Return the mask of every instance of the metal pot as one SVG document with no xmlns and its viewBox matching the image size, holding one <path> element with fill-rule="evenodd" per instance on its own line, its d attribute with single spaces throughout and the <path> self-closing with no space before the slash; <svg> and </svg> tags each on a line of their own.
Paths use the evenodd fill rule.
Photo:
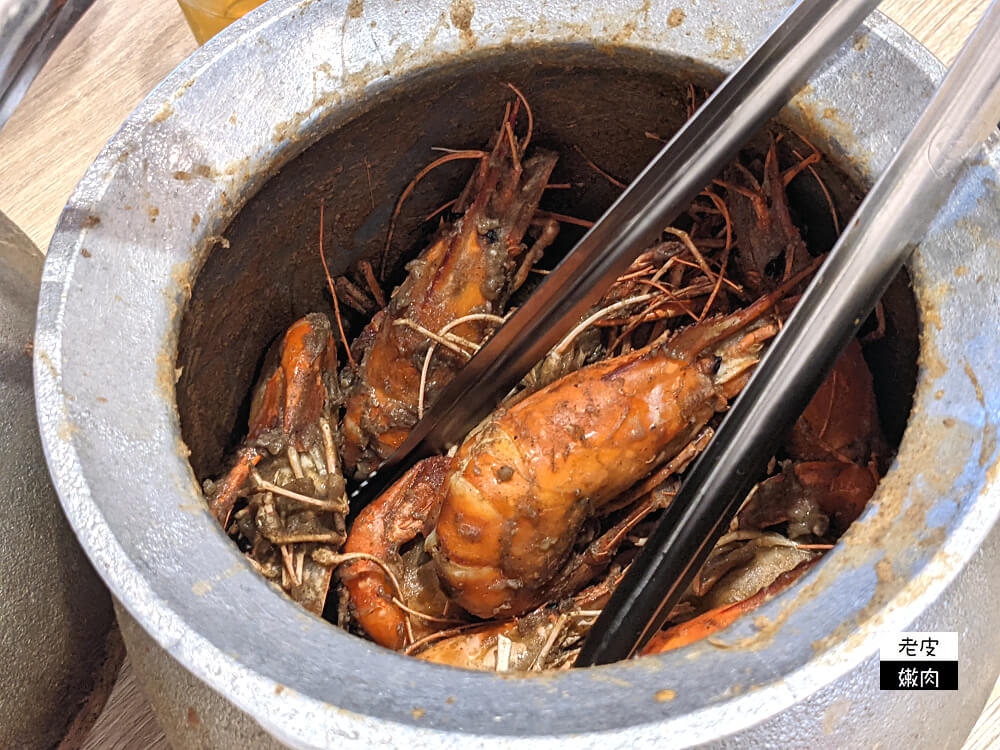
<svg viewBox="0 0 1000 750">
<path fill-rule="evenodd" d="M 62 512 L 46 471 L 35 415 L 31 376 L 31 341 L 43 257 L 29 238 L 0 212 L 0 405 L 0 563 L 0 673 L 4 682 L 0 695 L 0 747 L 30 750 L 78 747 L 94 722 L 108 697 L 125 650 L 114 621 L 110 597 L 80 548 Z"/>
<path fill-rule="evenodd" d="M 62 504 L 88 553 L 128 614 L 124 632 L 157 709 L 177 747 L 366 747 L 379 744 L 419 747 L 508 746 L 516 739 L 548 740 L 575 747 L 786 745 L 820 747 L 891 745 L 958 748 L 984 703 L 1000 664 L 992 639 L 1000 620 L 1000 583 L 986 573 L 1000 563 L 996 466 L 1000 355 L 1000 279 L 993 259 L 998 229 L 997 151 L 969 167 L 949 204 L 908 268 L 919 315 L 919 373 L 900 453 L 869 509 L 831 553 L 795 587 L 721 634 L 729 649 L 703 643 L 661 657 L 519 680 L 420 663 L 359 640 L 300 610 L 258 577 L 208 514 L 197 481 L 218 468 L 263 345 L 298 314 L 325 307 L 316 244 L 320 196 L 325 196 L 333 272 L 378 249 L 394 199 L 435 145 L 479 145 L 490 135 L 502 107 L 501 81 L 522 84 L 536 111 L 540 140 L 579 145 L 595 161 L 628 170 L 648 157 L 644 129 L 668 133 L 684 114 L 678 90 L 685 81 L 711 85 L 766 33 L 789 3 L 766 0 L 729 3 L 702 0 L 506 3 L 274 0 L 204 46 L 145 100 L 88 171 L 59 221 L 44 273 L 34 361 L 41 430 Z M 885 165 L 941 77 L 940 64 L 897 28 L 876 14 L 785 110 L 782 120 L 814 140 L 842 173 L 840 201 L 850 203 L 849 182 L 866 187 Z M 879 692 L 877 670 L 878 635 L 905 630 L 959 631 L 962 691 L 955 693 Z M 461 177 L 442 173 L 425 191 L 431 203 Z M 906 371 L 905 347 L 887 353 L 888 370 Z M 904 334 L 905 303 L 894 322 Z"/>
</svg>

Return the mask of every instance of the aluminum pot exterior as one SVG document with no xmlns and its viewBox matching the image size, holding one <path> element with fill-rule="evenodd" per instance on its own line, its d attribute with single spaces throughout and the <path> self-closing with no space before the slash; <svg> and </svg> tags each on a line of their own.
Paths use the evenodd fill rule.
<svg viewBox="0 0 1000 750">
<path fill-rule="evenodd" d="M 115 607 L 123 638 L 127 646 L 134 678 L 145 696 L 171 748 L 175 750 L 210 750 L 236 748 L 251 750 L 276 750 L 284 746 L 249 716 L 193 675 L 148 635 L 137 621 L 120 604 Z"/>
<path fill-rule="evenodd" d="M 107 591 L 80 548 L 64 516 L 48 476 L 36 423 L 32 382 L 31 347 L 43 257 L 29 238 L 0 212 L 0 451 L 0 671 L 3 687 L 0 691 L 0 747 L 33 750 L 80 744 L 105 703 L 124 654 Z"/>
<path fill-rule="evenodd" d="M 913 734 L 912 716 L 932 716 L 912 746 L 957 747 L 979 713 L 1000 665 L 990 643 L 999 621 L 997 582 L 985 572 L 997 556 L 996 426 L 1000 412 L 998 270 L 990 258 L 998 231 L 997 152 L 972 165 L 910 268 L 921 316 L 920 374 L 911 420 L 896 461 L 867 512 L 823 563 L 797 586 L 719 636 L 737 649 L 702 645 L 636 662 L 527 679 L 458 671 L 405 658 L 331 628 L 276 594 L 255 574 L 206 512 L 181 434 L 174 391 L 180 322 L 204 258 L 227 250 L 219 238 L 240 208 L 280 167 L 383 95 L 456 60 L 486 67 L 492 57 L 552 48 L 620 59 L 627 48 L 654 65 L 704 64 L 729 71 L 788 7 L 788 2 L 549 2 L 514 6 L 504 3 L 295 2 L 274 0 L 208 43 L 149 96 L 97 159 L 68 203 L 49 251 L 43 280 L 35 356 L 40 425 L 52 473 L 68 516 L 89 555 L 123 606 L 162 650 L 279 743 L 305 748 L 405 745 L 413 747 L 510 746 L 530 739 L 580 747 L 723 747 L 751 741 L 824 747 L 894 745 Z M 878 15 L 818 73 L 783 114 L 862 184 L 871 184 L 916 118 L 942 72 L 927 52 Z M 916 628 L 960 631 L 964 663 L 960 693 L 877 693 L 877 634 Z M 96 340 L 87 332 L 98 326 L 116 336 Z"/>
<path fill-rule="evenodd" d="M 962 683 L 963 695 L 973 694 L 970 705 L 960 707 L 964 714 L 930 726 L 922 719 L 914 719 L 911 692 L 881 693 L 878 688 L 878 655 L 872 655 L 862 664 L 803 699 L 754 726 L 731 734 L 720 731 L 718 738 L 699 745 L 706 748 L 871 747 L 890 742 L 906 747 L 930 747 L 927 737 L 940 748 L 961 748 L 984 703 L 981 683 L 972 688 Z M 172 748 L 176 750 L 214 750 L 218 748 L 239 750 L 274 750 L 284 746 L 250 716 L 197 678 L 157 643 L 120 604 L 115 608 L 136 678 Z M 954 624 L 954 618 L 941 619 L 940 612 L 973 612 L 983 607 L 983 583 L 1000 564 L 1000 532 L 995 525 L 991 537 L 965 569 L 909 627 L 914 631 L 934 632 Z M 995 640 L 990 617 L 966 618 L 969 627 L 961 636 L 967 652 L 969 644 L 989 644 Z M 978 666 L 985 676 L 990 668 L 989 662 Z M 685 738 L 672 738 L 675 745 L 683 745 Z M 398 745 L 409 741 L 402 732 L 400 738 Z M 659 741 L 658 747 L 674 745 Z"/>
</svg>

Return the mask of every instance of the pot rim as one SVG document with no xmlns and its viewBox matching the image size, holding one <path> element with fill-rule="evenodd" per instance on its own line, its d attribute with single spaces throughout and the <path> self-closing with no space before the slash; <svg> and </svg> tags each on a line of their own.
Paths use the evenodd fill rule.
<svg viewBox="0 0 1000 750">
<path fill-rule="evenodd" d="M 514 737 L 555 738 L 581 748 L 655 737 L 695 744 L 759 723 L 854 668 L 876 651 L 879 630 L 904 630 L 966 565 L 1000 514 L 991 468 L 997 452 L 987 433 L 995 408 L 990 391 L 979 414 L 969 407 L 970 377 L 962 364 L 963 341 L 950 326 L 927 326 L 928 311 L 949 322 L 978 297 L 963 285 L 946 300 L 937 289 L 959 251 L 973 256 L 979 231 L 997 234 L 996 191 L 971 172 L 910 265 L 923 320 L 920 374 L 911 422 L 952 414 L 962 433 L 936 448 L 909 426 L 897 459 L 865 515 L 831 554 L 796 586 L 722 634 L 746 648 L 724 653 L 704 644 L 626 664 L 520 679 L 462 671 L 405 658 L 329 627 L 268 588 L 212 521 L 186 459 L 172 391 L 180 320 L 199 266 L 238 209 L 273 172 L 378 95 L 430 67 L 532 44 L 599 44 L 625 34 L 628 47 L 668 58 L 706 60 L 726 73 L 781 14 L 785 4 L 760 2 L 706 9 L 693 0 L 670 2 L 685 11 L 684 33 L 670 34 L 655 22 L 661 3 L 556 2 L 519 10 L 520 22 L 507 18 L 504 4 L 479 3 L 470 19 L 438 0 L 399 10 L 388 0 L 369 0 L 360 13 L 354 3 L 273 0 L 202 47 L 150 94 L 96 159 L 66 206 L 49 249 L 41 291 L 34 357 L 37 409 L 47 460 L 64 508 L 87 554 L 119 600 L 157 642 L 194 674 L 244 710 L 277 738 L 299 748 L 386 742 L 457 747 L 468 732 L 499 746 Z M 818 145 L 864 184 L 881 171 L 941 76 L 942 68 L 922 47 L 885 18 L 875 14 L 783 114 L 813 132 L 815 112 L 837 105 Z M 161 533 L 206 563 L 201 577 L 157 548 Z M 929 454 L 952 483 L 931 499 L 920 488 Z M 891 526 L 907 524 L 911 543 L 858 551 Z M 292 622 L 302 627 L 283 632 L 281 653 L 267 653 L 266 628 Z M 873 69 L 900 73 L 897 87 L 855 81 Z M 177 181 L 199 157 L 216 170 L 209 179 Z M 914 512 L 933 519 L 945 538 L 932 540 L 910 521 Z M 118 333 L 112 340 L 87 341 L 95 322 Z M 886 122 L 864 123 L 873 101 L 888 110 Z M 688 687 L 698 672 L 731 678 Z M 984 315 L 983 332 L 1000 330 L 1000 322 Z M 966 465 L 973 448 L 982 456 L 977 470 Z M 996 154 L 976 168 L 995 174 Z M 778 631 L 795 634 L 776 647 L 771 636 Z M 241 70 L 245 91 L 227 84 Z M 199 208 L 207 219 L 195 226 L 190 212 Z M 825 623 L 832 605 L 844 619 Z M 316 84 L 309 92 L 301 84 L 308 73 Z M 672 701 L 655 699 L 682 686 Z M 266 87 L 253 76 L 268 69 Z M 124 350 L 129 368 L 115 361 Z M 153 469 L 159 486 L 147 486 Z"/>
</svg>

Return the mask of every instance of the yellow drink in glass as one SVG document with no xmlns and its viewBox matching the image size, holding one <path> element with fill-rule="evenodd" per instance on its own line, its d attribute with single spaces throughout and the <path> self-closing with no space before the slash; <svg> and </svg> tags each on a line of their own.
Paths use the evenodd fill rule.
<svg viewBox="0 0 1000 750">
<path fill-rule="evenodd" d="M 178 0 L 181 9 L 199 44 L 202 44 L 231 23 L 262 4 L 266 0 Z"/>
</svg>

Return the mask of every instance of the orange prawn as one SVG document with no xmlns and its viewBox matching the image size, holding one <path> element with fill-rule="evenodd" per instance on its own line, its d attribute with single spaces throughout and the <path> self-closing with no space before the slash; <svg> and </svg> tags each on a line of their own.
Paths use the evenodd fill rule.
<svg viewBox="0 0 1000 750">
<path fill-rule="evenodd" d="M 379 644 L 397 650 L 428 632 L 427 624 L 444 618 L 446 601 L 435 587 L 428 589 L 414 565 L 406 566 L 400 556 L 400 548 L 420 535 L 427 536 L 436 521 L 440 503 L 440 494 L 452 460 L 447 457 L 433 457 L 418 463 L 387 491 L 363 509 L 354 522 L 344 550 L 344 556 L 363 555 L 369 558 L 346 563 L 338 571 L 348 595 L 350 615 Z M 403 607 L 429 616 L 409 616 Z M 427 613 L 433 607 L 439 607 L 438 613 Z"/>
<path fill-rule="evenodd" d="M 348 508 L 344 481 L 337 458 L 332 411 L 337 401 L 336 356 L 330 324 L 326 317 L 315 312 L 293 323 L 267 358 L 263 376 L 255 390 L 251 404 L 249 432 L 230 471 L 218 482 L 206 482 L 209 507 L 222 526 L 237 538 L 253 564 L 266 577 L 278 583 L 296 601 L 317 615 L 323 611 L 333 569 L 323 558 L 323 554 L 339 548 L 346 538 L 345 518 Z M 249 498 L 246 506 L 232 513 L 238 499 Z"/>
<path fill-rule="evenodd" d="M 875 490 L 880 477 L 879 465 L 886 452 L 885 442 L 880 425 L 872 378 L 857 340 L 852 340 L 791 430 L 786 446 L 787 461 L 780 473 L 763 482 L 741 512 L 740 528 L 760 528 L 786 522 L 800 525 L 802 516 L 815 518 L 819 513 L 827 517 L 837 531 L 842 533 L 862 512 Z"/>
<path fill-rule="evenodd" d="M 679 452 L 738 391 L 777 326 L 773 320 L 759 321 L 778 299 L 775 293 L 732 315 L 686 329 L 665 345 L 656 342 L 632 353 L 587 366 L 528 396 L 505 412 L 496 413 L 464 441 L 456 452 L 435 531 L 427 541 L 444 591 L 459 605 L 476 616 L 516 615 L 541 605 L 567 562 L 582 524 L 656 467 Z M 760 323 L 755 330 L 745 330 L 754 321 Z"/>
<path fill-rule="evenodd" d="M 269 354 L 263 377 L 256 387 L 252 398 L 249 421 L 249 431 L 235 464 L 228 474 L 214 485 L 214 491 L 210 493 L 209 506 L 220 523 L 226 526 L 234 504 L 244 489 L 253 469 L 268 452 L 277 453 L 291 448 L 300 453 L 316 448 L 326 449 L 321 421 L 332 424 L 329 418 L 336 396 L 336 352 L 329 320 L 320 313 L 311 313 L 292 324 L 283 336 L 280 346 Z M 343 490 L 341 478 L 339 490 Z"/>
<path fill-rule="evenodd" d="M 757 608 L 791 585 L 821 558 L 817 557 L 801 563 L 794 568 L 781 574 L 771 583 L 746 599 L 708 611 L 694 618 L 657 632 L 641 651 L 642 655 L 662 653 L 689 645 L 729 626 L 743 615 Z"/>
<path fill-rule="evenodd" d="M 443 223 L 429 247 L 407 267 L 410 274 L 355 344 L 364 350 L 358 369 L 350 374 L 343 426 L 345 466 L 359 477 L 366 476 L 400 445 L 419 417 L 423 398 L 429 403 L 471 355 L 472 350 L 499 321 L 509 295 L 523 283 L 532 264 L 555 237 L 559 226 L 553 221 L 543 223 L 530 249 L 522 244 L 557 159 L 556 154 L 539 149 L 526 156 L 531 134 L 531 115 L 528 109 L 528 132 L 520 141 L 513 135 L 520 103 L 509 106 L 491 153 L 483 155 L 468 185 L 450 210 L 460 217 L 451 223 Z M 432 360 L 427 352 L 433 341 L 441 344 L 438 355 Z"/>
<path fill-rule="evenodd" d="M 579 642 L 623 575 L 618 571 L 557 605 L 540 607 L 524 616 L 485 624 L 468 624 L 428 636 L 408 647 L 406 651 L 425 661 L 483 671 L 524 671 L 545 669 L 553 661 L 565 663 L 567 642 Z"/>
<path fill-rule="evenodd" d="M 885 443 L 880 426 L 872 376 L 865 361 L 860 343 L 853 338 L 832 371 L 795 424 L 789 437 L 788 451 L 793 459 L 808 461 L 832 461 L 866 463 L 873 457 L 885 452 Z"/>
<path fill-rule="evenodd" d="M 419 464 L 356 522 L 349 535 L 348 548 L 379 556 L 386 550 L 385 532 L 371 522 L 418 485 L 429 491 L 433 509 L 422 510 L 419 533 L 425 537 L 424 547 L 432 556 L 438 584 L 451 602 L 477 617 L 521 614 L 567 591 L 561 579 L 578 572 L 569 557 L 583 522 L 600 513 L 638 480 L 677 455 L 741 387 L 766 342 L 778 329 L 767 314 L 781 294 L 780 290 L 735 314 L 685 329 L 671 340 L 579 369 L 494 415 L 465 439 L 433 488 L 412 478 L 424 464 Z M 367 569 L 368 588 L 346 581 L 351 604 L 363 628 L 380 644 L 398 649 L 404 642 L 405 615 L 389 595 L 386 574 L 372 566 Z M 587 581 L 576 577 L 573 585 L 585 585 Z"/>
</svg>

